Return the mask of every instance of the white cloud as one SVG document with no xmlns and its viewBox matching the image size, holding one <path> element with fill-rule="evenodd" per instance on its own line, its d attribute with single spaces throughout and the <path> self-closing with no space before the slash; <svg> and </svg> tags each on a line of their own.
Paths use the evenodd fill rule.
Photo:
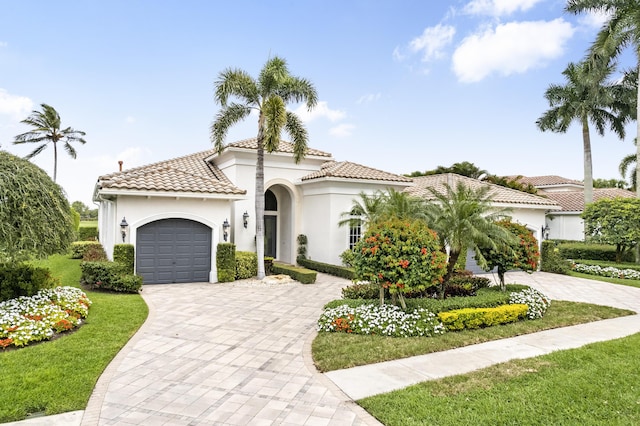
<svg viewBox="0 0 640 426">
<path fill-rule="evenodd" d="M 603 11 L 590 11 L 580 16 L 579 20 L 580 24 L 588 27 L 600 29 L 611 17 L 611 13 Z"/>
<path fill-rule="evenodd" d="M 472 0 L 463 8 L 463 12 L 472 15 L 487 15 L 495 17 L 507 16 L 517 11 L 527 11 L 543 0 Z"/>
<path fill-rule="evenodd" d="M 451 26 L 439 24 L 433 27 L 426 27 L 422 35 L 413 39 L 409 44 L 409 48 L 413 53 L 422 52 L 422 61 L 427 62 L 434 59 L 437 59 L 443 56 L 443 49 L 449 45 L 452 41 L 456 31 L 454 27 Z"/>
<path fill-rule="evenodd" d="M 371 93 L 361 96 L 356 102 L 357 104 L 370 103 L 376 101 L 381 98 L 381 93 L 377 92 L 379 93 Z"/>
<path fill-rule="evenodd" d="M 309 112 L 305 104 L 301 105 L 293 111 L 303 122 L 309 122 L 319 118 L 326 118 L 332 122 L 338 121 L 346 117 L 346 113 L 341 110 L 333 110 L 328 107 L 328 103 L 325 101 L 319 101 L 313 109 Z"/>
<path fill-rule="evenodd" d="M 397 45 L 392 53 L 392 55 L 393 59 L 399 62 L 404 60 L 406 57 L 405 55 L 401 53 L 400 49 Z"/>
<path fill-rule="evenodd" d="M 131 116 L 127 116 L 125 119 L 125 123 L 130 124 L 135 123 L 136 121 L 135 117 Z"/>
<path fill-rule="evenodd" d="M 33 102 L 28 97 L 9 94 L 5 89 L 0 88 L 0 115 L 7 115 L 14 120 L 26 119 L 33 107 Z"/>
<path fill-rule="evenodd" d="M 336 137 L 346 137 L 350 136 L 355 128 L 355 126 L 351 124 L 347 124 L 345 123 L 334 127 L 329 130 L 329 134 Z"/>
<path fill-rule="evenodd" d="M 494 72 L 505 76 L 517 73 L 524 73 L 530 69 L 542 66 L 548 61 L 563 55 L 565 48 L 565 44 L 575 31 L 571 24 L 559 18 L 551 21 L 513 22 L 496 26 L 465 38 L 453 54 L 452 65 L 454 71 L 460 81 L 467 83 L 480 81 Z"/>
</svg>

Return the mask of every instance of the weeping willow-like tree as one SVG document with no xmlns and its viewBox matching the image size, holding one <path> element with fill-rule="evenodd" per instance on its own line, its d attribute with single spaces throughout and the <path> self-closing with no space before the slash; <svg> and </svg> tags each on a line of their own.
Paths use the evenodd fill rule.
<svg viewBox="0 0 640 426">
<path fill-rule="evenodd" d="M 73 223 L 70 206 L 63 191 L 41 168 L 27 161 L 4 151 L 0 151 L 0 262 L 18 262 L 34 257 L 43 257 L 52 254 L 65 252 L 74 237 Z"/>
</svg>

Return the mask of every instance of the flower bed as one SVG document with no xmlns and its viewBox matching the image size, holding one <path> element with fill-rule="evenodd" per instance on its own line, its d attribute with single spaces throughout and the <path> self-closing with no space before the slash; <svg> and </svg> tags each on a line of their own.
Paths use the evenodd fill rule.
<svg viewBox="0 0 640 426">
<path fill-rule="evenodd" d="M 43 289 L 33 296 L 29 297 L 21 297 L 0 303 L 0 348 L 4 349 L 11 346 L 20 347 L 28 345 L 30 343 L 50 339 L 55 333 L 59 333 L 73 329 L 81 324 L 82 318 L 86 318 L 91 302 L 83 291 L 74 287 L 58 287 L 54 289 Z"/>
<path fill-rule="evenodd" d="M 627 279 L 640 280 L 640 272 L 632 269 L 621 269 L 613 267 L 604 267 L 596 265 L 588 265 L 576 263 L 572 263 L 572 269 L 577 272 L 593 275 L 600 276 L 623 279 Z"/>
<path fill-rule="evenodd" d="M 325 310 L 318 321 L 318 331 L 341 332 L 399 337 L 422 336 L 430 336 L 445 333 L 444 327 L 435 314 L 423 308 L 415 309 L 412 313 L 407 313 L 397 306 L 391 305 L 373 305 L 362 305 L 354 308 L 347 305 L 342 305 L 335 308 Z"/>
</svg>

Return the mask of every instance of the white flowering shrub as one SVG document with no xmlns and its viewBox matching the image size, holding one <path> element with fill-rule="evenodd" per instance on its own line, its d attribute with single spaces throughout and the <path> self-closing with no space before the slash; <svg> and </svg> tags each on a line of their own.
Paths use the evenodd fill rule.
<svg viewBox="0 0 640 426">
<path fill-rule="evenodd" d="M 431 336 L 445 333 L 445 328 L 435 314 L 423 308 L 416 309 L 410 313 L 404 312 L 401 308 L 391 305 L 370 305 L 351 307 L 344 305 L 325 310 L 318 321 L 318 331 L 341 332 L 369 335 L 378 335 L 398 337 Z"/>
<path fill-rule="evenodd" d="M 532 288 L 530 288 L 517 292 L 512 292 L 510 295 L 510 304 L 524 304 L 528 306 L 527 317 L 529 319 L 535 319 L 542 318 L 550 305 L 551 301 L 546 295 Z"/>
<path fill-rule="evenodd" d="M 623 279 L 629 279 L 640 280 L 640 271 L 635 270 L 631 269 L 621 269 L 613 267 L 604 267 L 596 265 L 588 265 L 576 263 L 572 264 L 573 271 L 594 275 L 608 277 Z"/>
<path fill-rule="evenodd" d="M 72 287 L 58 287 L 54 289 L 44 289 L 29 298 L 24 296 L 0 303 L 0 349 L 10 346 L 24 346 L 30 343 L 49 339 L 57 332 L 69 330 L 81 324 L 82 318 L 86 318 L 91 302 L 82 290 Z"/>
</svg>

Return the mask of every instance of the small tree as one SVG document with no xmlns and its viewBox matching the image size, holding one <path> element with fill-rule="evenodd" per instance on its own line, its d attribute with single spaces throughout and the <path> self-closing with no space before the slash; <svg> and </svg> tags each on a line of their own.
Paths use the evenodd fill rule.
<svg viewBox="0 0 640 426">
<path fill-rule="evenodd" d="M 395 218 L 384 221 L 372 223 L 363 237 L 355 246 L 354 267 L 356 279 L 368 281 L 380 285 L 380 303 L 384 305 L 384 293 L 385 287 L 389 289 L 390 294 L 399 296 L 402 307 L 406 309 L 403 294 L 411 292 L 420 291 L 439 285 L 446 271 L 446 255 L 440 251 L 439 242 L 436 233 L 428 228 L 424 222 L 419 220 L 407 221 Z"/>
<path fill-rule="evenodd" d="M 480 248 L 481 253 L 486 263 L 482 266 L 488 272 L 496 267 L 502 292 L 506 290 L 504 275 L 508 270 L 519 269 L 528 272 L 536 271 L 540 255 L 538 247 L 538 242 L 533 235 L 531 231 L 524 226 L 507 220 L 502 220 L 496 223 L 504 228 L 517 238 L 510 242 L 503 242 L 492 247 L 486 246 Z"/>
<path fill-rule="evenodd" d="M 596 243 L 616 245 L 616 262 L 621 262 L 623 254 L 629 249 L 633 247 L 640 242 L 640 199 L 634 198 L 616 198 L 614 199 L 601 199 L 591 204 L 587 205 L 582 215 L 585 225 L 585 232 L 588 240 Z"/>
<path fill-rule="evenodd" d="M 4 151 L 0 151 L 0 261 L 19 262 L 33 256 L 42 257 L 52 254 L 65 252 L 74 238 L 74 233 L 71 209 L 62 189 L 39 167 L 27 161 Z"/>
</svg>

